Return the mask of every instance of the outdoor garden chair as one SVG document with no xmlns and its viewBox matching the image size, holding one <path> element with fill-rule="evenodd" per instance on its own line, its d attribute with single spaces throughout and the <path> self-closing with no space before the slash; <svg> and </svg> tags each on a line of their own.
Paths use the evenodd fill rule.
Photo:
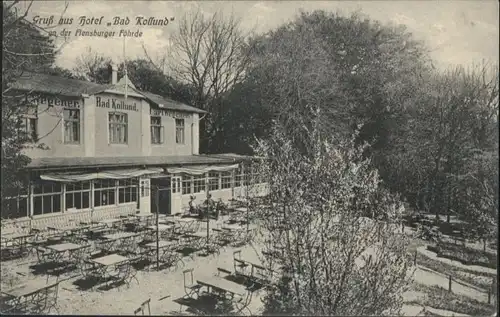
<svg viewBox="0 0 500 317">
<path fill-rule="evenodd" d="M 48 286 L 41 291 L 42 295 L 42 296 L 39 303 L 39 312 L 47 314 L 54 310 L 59 314 L 57 307 L 58 294 L 59 288 L 59 281 L 56 282 L 56 283 Z"/>
<path fill-rule="evenodd" d="M 42 247 L 36 247 L 35 249 L 37 257 L 38 262 L 37 263 L 41 265 L 50 263 L 54 262 L 54 252 Z"/>
<path fill-rule="evenodd" d="M 248 277 L 249 277 L 247 270 L 250 265 L 244 261 L 240 259 L 235 258 L 233 259 L 235 275 L 239 276 Z"/>
<path fill-rule="evenodd" d="M 110 274 L 110 277 L 117 283 L 123 282 L 124 283 L 129 287 L 130 287 L 130 283 L 134 278 L 138 284 L 139 282 L 136 276 L 137 272 L 133 266 L 133 264 L 136 259 L 132 260 L 121 263 L 116 266 L 116 270 L 115 272 Z"/>
<path fill-rule="evenodd" d="M 175 246 L 170 246 L 172 247 L 167 247 L 163 252 L 160 257 L 160 262 L 169 267 L 173 267 L 178 268 L 180 262 L 184 266 L 185 264 L 180 253 L 176 251 Z M 156 251 L 154 251 L 155 256 L 156 255 Z M 160 252 L 162 251 L 161 249 Z"/>
<path fill-rule="evenodd" d="M 184 285 L 184 290 L 186 295 L 184 297 L 186 298 L 197 299 L 192 296 L 195 295 L 198 297 L 202 286 L 196 283 L 195 283 L 194 279 L 193 274 L 194 269 L 192 268 L 183 271 Z"/>
<path fill-rule="evenodd" d="M 76 263 L 80 263 L 82 259 L 86 259 L 86 258 L 90 257 L 91 251 L 91 246 L 92 245 L 88 244 L 79 249 L 72 251 L 70 255 L 71 259 L 71 262 Z"/>
<path fill-rule="evenodd" d="M 193 221 L 190 225 L 187 231 L 186 229 L 187 234 L 188 233 L 193 233 L 198 232 L 199 228 L 200 228 L 201 222 L 199 221 Z"/>
<path fill-rule="evenodd" d="M 151 298 L 150 298 L 142 303 L 141 303 L 140 307 L 139 307 L 135 310 L 134 311 L 134 315 L 139 315 L 137 314 L 141 313 L 141 315 L 145 315 L 145 311 L 146 307 L 148 312 L 146 315 L 151 315 L 150 304 Z"/>
<path fill-rule="evenodd" d="M 134 262 L 138 265 L 143 268 L 149 269 L 152 264 L 156 262 L 156 250 L 151 248 L 144 248 L 140 247 L 135 254 L 137 260 Z"/>
<path fill-rule="evenodd" d="M 249 308 L 250 303 L 252 299 L 253 293 L 254 292 L 247 292 L 246 295 L 242 296 L 238 296 L 233 298 L 233 302 L 235 305 L 237 309 L 236 313 L 238 314 L 242 312 L 242 311 L 246 309 L 248 311 L 248 315 L 251 316 L 252 314 L 251 310 Z"/>
<path fill-rule="evenodd" d="M 100 277 L 99 272 L 100 272 L 98 268 L 95 264 L 95 263 L 91 262 L 90 259 L 82 259 L 79 264 L 80 272 L 83 278 L 86 279 L 94 279 L 98 280 Z"/>
<path fill-rule="evenodd" d="M 220 255 L 221 244 L 219 243 L 218 236 L 220 235 L 217 235 L 213 237 L 210 237 L 209 241 L 205 243 L 204 248 L 207 254 Z"/>
<path fill-rule="evenodd" d="M 269 269 L 263 266 L 254 264 L 252 266 L 251 278 L 252 276 L 252 282 L 260 286 L 266 286 L 270 284 L 271 283 L 272 273 L 271 269 Z"/>
</svg>

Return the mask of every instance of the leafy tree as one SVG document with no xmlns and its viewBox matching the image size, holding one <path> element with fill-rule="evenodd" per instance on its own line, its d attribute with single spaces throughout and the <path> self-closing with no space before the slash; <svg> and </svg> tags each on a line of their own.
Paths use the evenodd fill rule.
<svg viewBox="0 0 500 317">
<path fill-rule="evenodd" d="M 25 133 L 23 115 L 32 110 L 31 101 L 34 96 L 31 92 L 26 94 L 13 91 L 11 84 L 28 71 L 40 71 L 51 67 L 54 63 L 56 51 L 52 39 L 48 37 L 45 31 L 29 23 L 25 18 L 31 5 L 25 10 L 19 10 L 17 1 L 4 2 L 3 9 L 2 86 L 2 154 L 1 159 L 2 189 L 2 218 L 10 216 L 12 200 L 8 197 L 16 197 L 21 191 L 25 191 L 27 187 L 27 177 L 24 169 L 30 161 L 29 157 L 23 154 L 23 150 L 31 140 L 31 136 Z"/>
<path fill-rule="evenodd" d="M 439 213 L 464 215 L 470 212 L 464 199 L 470 198 L 462 191 L 466 188 L 457 183 L 461 176 L 475 170 L 475 162 L 485 152 L 496 151 L 498 144 L 495 140 L 498 111 L 498 71 L 484 66 L 466 69 L 460 66 L 445 73 L 436 72 L 415 92 L 419 96 L 408 114 L 409 118 L 406 130 L 401 132 L 395 142 L 395 151 L 386 153 L 388 160 L 392 162 L 390 171 L 393 186 L 398 188 L 417 206 L 425 210 Z"/>
<path fill-rule="evenodd" d="M 147 91 L 172 98 L 177 101 L 191 104 L 193 92 L 189 86 L 181 83 L 169 76 L 167 76 L 161 71 L 150 61 L 146 59 L 127 60 L 127 73 L 129 78 L 134 84 L 136 88 L 142 91 Z M 74 73 L 92 82 L 103 84 L 110 84 L 112 77 L 112 60 L 94 51 L 89 47 L 86 52 L 76 59 L 77 66 L 74 69 Z M 118 78 L 124 77 L 125 71 L 124 62 L 117 64 L 117 74 Z"/>
<path fill-rule="evenodd" d="M 285 122 L 290 134 L 296 136 L 296 145 L 307 150 L 307 146 L 299 143 L 310 133 L 312 110 L 316 105 L 321 107 L 323 116 L 320 128 L 333 139 L 341 140 L 346 138 L 359 128 L 360 132 L 357 141 L 361 144 L 366 141 L 372 143 L 367 154 L 382 152 L 391 146 L 392 132 L 404 125 L 406 108 L 411 102 L 411 92 L 421 81 L 419 74 L 426 73 L 429 67 L 424 46 L 411 38 L 411 34 L 402 27 L 396 27 L 373 22 L 357 14 L 345 17 L 338 14 L 317 11 L 310 13 L 303 13 L 292 22 L 253 40 L 250 68 L 247 72 L 246 84 L 260 87 L 260 99 L 255 102 L 257 109 L 261 103 L 267 105 L 276 119 Z M 375 158 L 382 160 L 383 154 Z"/>
</svg>

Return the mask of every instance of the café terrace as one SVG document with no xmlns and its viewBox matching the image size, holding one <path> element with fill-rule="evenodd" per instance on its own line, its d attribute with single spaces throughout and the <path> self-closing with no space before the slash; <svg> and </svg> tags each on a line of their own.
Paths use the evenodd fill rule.
<svg viewBox="0 0 500 317">
<path fill-rule="evenodd" d="M 149 213 L 158 211 L 164 214 L 173 214 L 185 211 L 192 195 L 197 204 L 203 203 L 209 191 L 214 200 L 221 199 L 226 202 L 234 198 L 265 195 L 268 186 L 261 182 L 255 168 L 256 158 L 234 154 L 199 154 L 199 122 L 207 115 L 205 111 L 147 91 L 139 91 L 126 76 L 117 81 L 117 68 L 113 65 L 112 82 L 106 85 L 38 73 L 25 74 L 12 85 L 12 92 L 37 94 L 40 98 L 35 99 L 34 109 L 24 116 L 24 127 L 35 145 L 43 143 L 46 147 L 28 146 L 24 152 L 32 159 L 26 170 L 27 187 L 15 197 L 6 197 L 8 209 L 1 212 L 10 219 L 2 220 L 5 229 L 33 228 L 56 224 L 113 218 L 134 213 Z M 160 192 L 156 200 L 156 189 Z"/>
</svg>

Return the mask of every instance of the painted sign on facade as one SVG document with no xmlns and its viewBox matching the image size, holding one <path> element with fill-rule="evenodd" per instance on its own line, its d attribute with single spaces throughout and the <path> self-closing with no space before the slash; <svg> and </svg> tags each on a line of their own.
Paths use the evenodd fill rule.
<svg viewBox="0 0 500 317">
<path fill-rule="evenodd" d="M 137 111 L 139 111 L 136 102 L 129 103 L 131 102 L 126 103 L 125 101 L 113 98 L 103 98 L 96 96 L 96 107 L 102 108 L 106 108 L 116 110 Z"/>
<path fill-rule="evenodd" d="M 49 96 L 39 96 L 33 100 L 34 104 L 39 105 L 48 105 L 46 106 L 51 107 L 55 106 L 57 107 L 72 108 L 80 108 L 81 106 L 81 101 L 78 99 L 71 99 Z"/>
<path fill-rule="evenodd" d="M 166 116 L 176 118 L 186 118 L 190 117 L 190 114 L 188 113 L 171 110 L 163 109 L 150 109 L 150 115 L 157 116 Z"/>
</svg>

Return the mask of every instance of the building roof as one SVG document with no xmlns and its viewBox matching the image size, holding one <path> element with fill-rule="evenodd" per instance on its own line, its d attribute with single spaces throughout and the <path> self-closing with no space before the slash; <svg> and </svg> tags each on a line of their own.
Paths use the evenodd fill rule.
<svg viewBox="0 0 500 317">
<path fill-rule="evenodd" d="M 82 80 L 74 79 L 70 79 L 58 76 L 39 73 L 25 72 L 10 86 L 14 89 L 33 92 L 72 97 L 80 97 L 84 94 L 91 95 L 97 94 L 108 90 L 112 92 L 121 93 L 125 85 L 125 77 L 122 77 L 116 85 L 108 84 L 109 85 L 98 84 Z M 132 96 L 134 92 L 138 93 L 151 102 L 161 108 L 166 109 L 198 113 L 207 113 L 205 111 L 150 92 L 144 92 L 136 89 L 132 82 L 128 80 L 128 86 L 133 89 L 129 92 Z"/>
<path fill-rule="evenodd" d="M 255 156 L 243 155 L 232 153 L 222 153 L 218 154 L 211 154 L 216 157 L 226 158 L 230 158 L 236 160 L 255 160 L 262 159 L 261 157 Z"/>
<path fill-rule="evenodd" d="M 70 79 L 58 76 L 38 73 L 24 72 L 18 79 L 18 80 L 10 85 L 13 89 L 58 95 L 76 97 L 80 97 L 84 94 L 93 95 L 102 92 L 111 87 L 111 85 L 103 85 L 76 79 Z"/>
<path fill-rule="evenodd" d="M 174 110 L 191 112 L 200 113 L 206 113 L 206 111 L 190 106 L 184 104 L 162 96 L 149 92 L 142 92 L 141 90 L 141 94 L 145 96 L 148 100 L 152 102 L 162 109 L 167 109 Z"/>
<path fill-rule="evenodd" d="M 62 169 L 107 167 L 130 166 L 176 166 L 206 164 L 226 164 L 238 162 L 243 160 L 237 160 L 233 158 L 225 158 L 214 155 L 186 155 L 182 156 L 154 156 L 132 157 L 56 157 L 34 158 L 26 168 L 33 170 L 46 169 Z"/>
<path fill-rule="evenodd" d="M 135 86 L 128 77 L 128 75 L 126 74 L 117 82 L 116 86 L 120 86 L 123 87 L 127 86 L 137 90 L 137 88 Z"/>
</svg>

